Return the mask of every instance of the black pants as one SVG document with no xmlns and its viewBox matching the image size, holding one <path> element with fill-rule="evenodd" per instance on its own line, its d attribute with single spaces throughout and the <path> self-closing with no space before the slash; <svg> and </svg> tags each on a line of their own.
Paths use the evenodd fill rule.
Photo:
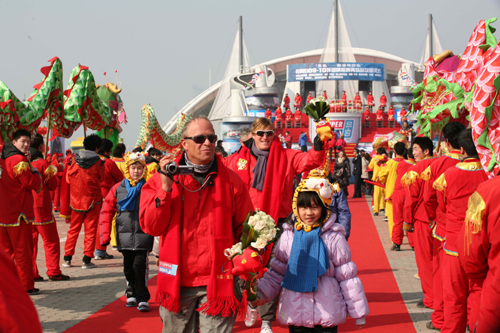
<svg viewBox="0 0 500 333">
<path fill-rule="evenodd" d="M 322 327 L 318 325 L 313 328 L 289 325 L 289 332 L 292 333 L 337 333 L 337 326 L 329 327 Z"/>
<path fill-rule="evenodd" d="M 354 175 L 355 178 L 354 195 L 355 196 L 361 197 L 362 194 L 361 189 L 362 183 L 361 174 Z"/>
<path fill-rule="evenodd" d="M 143 251 L 121 250 L 124 262 L 124 274 L 127 281 L 126 298 L 135 297 L 138 303 L 141 302 L 148 302 L 150 298 L 150 294 L 147 285 L 149 272 L 148 261 L 148 251 Z"/>
<path fill-rule="evenodd" d="M 301 151 L 303 152 L 307 152 L 307 146 L 301 146 Z"/>
</svg>

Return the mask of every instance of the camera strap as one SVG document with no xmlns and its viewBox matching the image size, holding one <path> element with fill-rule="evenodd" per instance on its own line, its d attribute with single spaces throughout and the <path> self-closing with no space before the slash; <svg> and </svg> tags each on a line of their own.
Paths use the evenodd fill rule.
<svg viewBox="0 0 500 333">
<path fill-rule="evenodd" d="M 181 176 L 177 176 L 177 179 L 173 181 L 177 184 L 181 185 L 184 189 L 185 190 L 189 192 L 194 193 L 198 192 L 204 188 L 207 184 L 210 179 L 210 177 L 213 175 L 209 175 L 199 189 L 193 191 L 186 188 L 183 184 L 179 182 L 179 177 Z"/>
</svg>

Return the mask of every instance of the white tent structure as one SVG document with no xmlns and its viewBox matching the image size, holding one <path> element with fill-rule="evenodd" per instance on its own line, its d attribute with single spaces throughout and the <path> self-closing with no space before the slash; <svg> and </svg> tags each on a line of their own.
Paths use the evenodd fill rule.
<svg viewBox="0 0 500 333">
<path fill-rule="evenodd" d="M 434 54 L 439 54 L 443 52 L 443 49 L 435 26 L 431 14 L 430 16 L 430 22 L 424 49 L 421 57 L 419 63 L 423 64 Z"/>
<path fill-rule="evenodd" d="M 227 117 L 233 117 L 244 116 L 244 114 L 240 114 L 242 109 L 241 106 L 235 107 L 233 103 L 240 103 L 242 95 L 243 97 L 242 101 L 244 102 L 243 92 L 241 88 L 232 84 L 232 79 L 240 73 L 249 72 L 250 68 L 250 64 L 248 52 L 242 35 L 241 24 L 237 34 L 232 49 L 228 64 L 225 71 L 224 76 L 221 82 L 221 86 L 217 94 L 217 96 L 208 116 L 209 120 L 221 119 Z M 232 96 L 236 94 L 238 96 Z"/>
</svg>

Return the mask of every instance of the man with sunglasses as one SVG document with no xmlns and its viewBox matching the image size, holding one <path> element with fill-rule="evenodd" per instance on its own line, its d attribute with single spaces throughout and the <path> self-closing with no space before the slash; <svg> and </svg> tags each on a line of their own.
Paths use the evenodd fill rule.
<svg viewBox="0 0 500 333">
<path fill-rule="evenodd" d="M 293 183 L 294 176 L 313 169 L 323 165 L 325 160 L 325 152 L 321 141 L 317 135 L 314 141 L 314 148 L 305 153 L 295 149 L 284 149 L 276 135 L 273 123 L 268 118 L 259 118 L 252 124 L 252 137 L 243 143 L 242 147 L 226 162 L 227 167 L 235 171 L 243 180 L 247 187 L 254 206 L 258 209 L 267 213 L 277 222 L 278 228 L 282 229 L 282 224 L 292 211 Z M 261 333 L 267 333 L 272 332 L 271 325 L 276 319 L 276 312 L 279 298 L 259 307 L 258 311 L 262 320 Z M 257 318 L 257 310 L 249 306 L 245 324 L 249 327 L 253 326 Z M 269 248 L 264 258 L 266 264 L 268 263 L 273 251 Z"/>
<path fill-rule="evenodd" d="M 254 208 L 245 185 L 235 172 L 225 167 L 222 158 L 215 154 L 217 136 L 210 121 L 203 117 L 194 117 L 183 127 L 181 145 L 184 151 L 174 162 L 180 166 L 189 166 L 195 169 L 193 174 L 172 176 L 167 173 L 166 165 L 173 162 L 169 157 L 164 157 L 159 161 L 160 169 L 142 188 L 140 203 L 140 222 L 142 230 L 151 236 L 160 236 L 158 287 L 156 297 L 160 304 L 160 314 L 163 324 L 163 332 L 177 332 L 190 331 L 199 328 L 200 332 L 232 332 L 237 308 L 241 300 L 241 294 L 235 283 L 230 271 L 222 269 L 227 260 L 224 255 L 224 249 L 229 248 L 240 240 L 245 217 Z"/>
</svg>

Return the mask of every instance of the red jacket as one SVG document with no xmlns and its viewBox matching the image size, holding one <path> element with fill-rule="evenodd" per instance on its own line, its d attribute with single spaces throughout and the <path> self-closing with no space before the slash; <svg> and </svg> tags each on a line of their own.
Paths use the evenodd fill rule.
<svg viewBox="0 0 500 333">
<path fill-rule="evenodd" d="M 77 212 L 87 212 L 93 209 L 95 204 L 100 204 L 102 200 L 102 194 L 100 184 L 104 177 L 104 163 L 95 152 L 85 150 L 74 155 L 71 159 L 68 167 L 68 171 L 66 175 L 67 181 L 70 185 L 70 205 L 72 209 Z"/>
<path fill-rule="evenodd" d="M 404 189 L 401 183 L 401 178 L 402 180 L 403 175 L 405 175 L 409 168 L 413 166 L 415 164 L 414 160 L 405 160 L 401 162 L 397 165 L 396 172 L 396 176 L 397 174 L 396 181 L 394 191 L 400 191 Z"/>
<path fill-rule="evenodd" d="M 29 332 L 32 333 L 43 333 L 37 311 L 32 301 L 21 284 L 12 257 L 0 249 L 0 270 L 2 273 L 2 282 L 0 286 L 0 312 L 0 332 L 19 333 Z"/>
<path fill-rule="evenodd" d="M 428 223 L 428 218 L 423 203 L 423 198 L 425 181 L 421 177 L 422 172 L 432 163 L 436 160 L 432 158 L 428 158 L 420 161 L 408 169 L 407 173 L 407 186 L 404 209 L 404 221 L 408 224 L 412 224 L 418 221 L 425 223 Z"/>
<path fill-rule="evenodd" d="M 461 265 L 470 279 L 482 287 L 482 294 L 480 302 L 480 318 L 475 332 L 481 333 L 500 332 L 500 291 L 498 287 L 498 281 L 500 281 L 500 206 L 497 201 L 500 196 L 500 177 L 496 177 L 480 184 L 469 199 L 465 220 L 456 243 L 459 258 Z"/>
<path fill-rule="evenodd" d="M 36 191 L 32 191 L 34 199 L 34 209 L 35 219 L 33 224 L 38 225 L 53 223 L 54 221 L 52 213 L 52 204 L 50 192 L 57 188 L 57 169 L 54 165 L 50 165 L 40 154 L 40 157 L 36 159 L 32 162 L 33 167 L 37 168 L 42 175 L 43 179 L 43 183 L 42 190 L 37 194 Z"/>
<path fill-rule="evenodd" d="M 476 190 L 479 184 L 487 180 L 487 176 L 479 160 L 475 159 L 467 159 L 463 162 L 461 162 L 445 171 L 442 181 L 438 179 L 437 183 L 443 183 L 441 188 L 445 198 L 446 208 L 446 240 L 443 249 L 447 254 L 454 256 L 458 255 L 456 246 L 458 235 L 464 223 L 466 215 L 467 205 L 469 198 Z"/>
<path fill-rule="evenodd" d="M 444 240 L 446 225 L 446 206 L 442 192 L 437 192 L 434 187 L 434 183 L 445 171 L 454 166 L 460 161 L 460 151 L 452 150 L 448 155 L 444 155 L 438 158 L 422 172 L 421 177 L 425 182 L 424 187 L 424 208 L 430 223 L 435 223 L 436 225 L 432 233 L 433 237 L 441 241 Z"/>
<path fill-rule="evenodd" d="M 172 219 L 180 219 L 183 226 L 181 233 L 182 252 L 180 266 L 181 286 L 191 287 L 198 286 L 206 286 L 209 280 L 214 256 L 212 246 L 211 236 L 213 232 L 213 226 L 218 222 L 213 220 L 212 209 L 215 205 L 224 205 L 231 211 L 233 228 L 233 245 L 240 240 L 244 221 L 249 211 L 253 211 L 253 206 L 244 183 L 235 172 L 227 169 L 230 179 L 230 190 L 232 194 L 225 202 L 215 202 L 212 195 L 213 191 L 211 183 L 199 191 L 201 184 L 191 176 L 179 176 L 180 184 L 175 184 L 183 194 L 172 198 L 172 192 L 165 192 L 162 188 L 161 175 L 157 173 L 147 181 L 141 190 L 140 209 L 140 224 L 143 231 L 152 236 L 164 236 L 169 230 L 169 225 Z M 165 244 L 162 237 L 160 237 L 160 256 L 163 251 L 169 251 L 169 244 Z M 217 169 L 226 167 L 221 163 L 215 163 L 215 169 L 209 173 L 217 175 Z M 178 164 L 184 164 L 182 154 Z M 181 184 L 185 187 L 189 190 L 182 190 Z"/>
<path fill-rule="evenodd" d="M 102 198 L 106 198 L 107 195 L 112 187 L 116 184 L 120 182 L 124 179 L 124 176 L 114 161 L 109 158 L 105 157 L 106 156 L 98 155 L 104 162 L 104 176 L 100 183 L 101 188 Z"/>
<path fill-rule="evenodd" d="M 283 191 L 279 216 L 279 218 L 286 218 L 292 211 L 293 185 L 293 180 L 294 176 L 300 173 L 307 172 L 324 164 L 325 153 L 323 150 L 319 151 L 312 149 L 305 153 L 292 149 L 286 149 L 287 162 L 286 177 L 283 181 Z M 226 166 L 230 169 L 236 171 L 242 167 L 240 160 L 240 151 L 243 157 L 242 149 L 249 149 L 247 145 L 251 147 L 253 140 L 247 140 L 243 146 L 234 154 L 229 157 L 226 162 Z M 253 203 L 256 208 L 260 207 L 261 198 L 262 192 L 250 186 L 252 185 L 253 179 L 253 172 L 251 172 L 249 181 L 246 185 Z M 246 162 L 245 167 L 253 170 L 257 160 L 251 153 L 251 160 Z"/>
<path fill-rule="evenodd" d="M 24 154 L 17 149 L 11 142 L 6 142 L 3 148 L 2 155 L 0 159 L 0 213 L 0 226 L 19 226 L 20 220 L 24 218 L 27 223 L 31 223 L 34 219 L 34 212 L 33 208 L 34 204 L 32 190 L 38 193 L 42 190 L 42 175 L 38 172 L 32 172 L 28 161 Z"/>
<path fill-rule="evenodd" d="M 335 147 L 340 146 L 342 147 L 342 150 L 345 150 L 346 145 L 346 141 L 343 139 L 340 138 L 335 141 Z"/>
</svg>

